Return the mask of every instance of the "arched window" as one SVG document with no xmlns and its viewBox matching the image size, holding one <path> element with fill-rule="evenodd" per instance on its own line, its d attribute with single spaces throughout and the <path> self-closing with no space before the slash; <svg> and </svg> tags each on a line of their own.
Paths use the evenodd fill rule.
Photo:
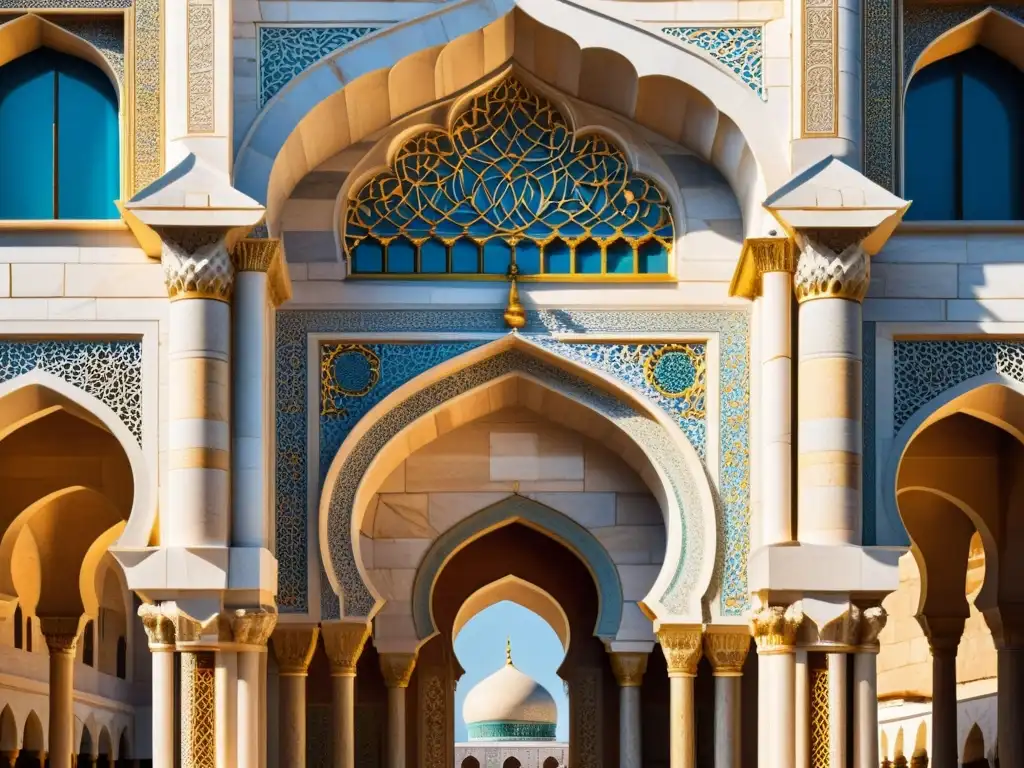
<svg viewBox="0 0 1024 768">
<path fill-rule="evenodd" d="M 126 679 L 127 647 L 125 636 L 119 636 L 117 641 L 116 654 L 116 676 L 122 679 Z"/>
<path fill-rule="evenodd" d="M 468 756 L 461 762 L 461 768 L 480 768 L 480 763 L 476 757 L 472 756 Z"/>
<path fill-rule="evenodd" d="M 83 663 L 89 666 L 94 666 L 94 622 L 91 620 L 87 622 L 83 631 Z"/>
<path fill-rule="evenodd" d="M 542 765 L 542 768 L 559 768 L 559 764 L 557 759 L 553 756 L 549 756 L 549 757 L 545 759 Z"/>
<path fill-rule="evenodd" d="M 912 78 L 907 92 L 905 114 L 905 182 L 904 197 L 913 201 L 906 218 L 921 220 L 1024 220 L 1024 74 L 1012 64 L 985 48 L 975 47 L 927 66 Z"/>
<path fill-rule="evenodd" d="M 18 605 L 15 610 L 14 617 L 14 646 L 17 650 L 23 648 L 24 621 L 22 611 L 20 605 Z"/>
<path fill-rule="evenodd" d="M 107 75 L 84 60 L 46 48 L 39 48 L 0 67 L 0 219 L 103 219 L 119 217 L 113 201 L 119 197 L 119 152 L 117 95 Z"/>
<path fill-rule="evenodd" d="M 521 763 L 515 756 L 509 756 L 503 763 L 502 768 L 521 768 Z"/>
</svg>

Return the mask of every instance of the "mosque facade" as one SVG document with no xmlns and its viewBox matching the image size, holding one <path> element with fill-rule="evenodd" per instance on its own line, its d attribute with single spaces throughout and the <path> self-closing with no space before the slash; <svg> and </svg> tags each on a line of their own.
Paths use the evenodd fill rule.
<svg viewBox="0 0 1024 768">
<path fill-rule="evenodd" d="M 1019 481 L 1024 454 L 1024 17 L 1015 6 L 901 0 L 0 0 L 0 755 L 17 767 L 150 763 L 157 768 L 449 768 L 456 763 L 454 690 L 462 672 L 452 646 L 466 621 L 496 602 L 511 599 L 546 619 L 566 650 L 559 674 L 569 694 L 567 754 L 549 755 L 573 768 L 873 768 L 906 763 L 1024 768 L 1024 606 Z"/>
</svg>

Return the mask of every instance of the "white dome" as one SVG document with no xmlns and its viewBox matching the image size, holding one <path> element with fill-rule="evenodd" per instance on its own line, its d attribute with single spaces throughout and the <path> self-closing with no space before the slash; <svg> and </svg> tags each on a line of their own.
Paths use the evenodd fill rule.
<svg viewBox="0 0 1024 768">
<path fill-rule="evenodd" d="M 554 737 L 554 726 L 557 721 L 557 706 L 551 694 L 542 686 L 513 665 L 509 653 L 505 666 L 473 687 L 467 695 L 463 707 L 463 717 L 470 731 L 470 739 L 474 740 L 474 733 L 479 731 L 479 737 L 487 736 L 494 738 L 507 731 L 505 738 L 525 737 L 536 731 L 535 738 L 549 739 Z M 515 724 L 521 724 L 526 728 L 515 728 Z M 542 726 L 539 730 L 533 729 L 532 725 Z M 502 728 L 507 725 L 513 728 Z"/>
</svg>

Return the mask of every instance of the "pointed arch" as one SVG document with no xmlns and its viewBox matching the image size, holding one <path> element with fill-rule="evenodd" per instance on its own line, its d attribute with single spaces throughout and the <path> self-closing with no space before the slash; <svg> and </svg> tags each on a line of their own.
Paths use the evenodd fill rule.
<svg viewBox="0 0 1024 768">
<path fill-rule="evenodd" d="M 413 589 L 413 618 L 419 640 L 424 641 L 439 632 L 433 617 L 432 600 L 434 584 L 447 562 L 460 551 L 482 536 L 512 523 L 524 524 L 558 541 L 575 553 L 591 572 L 599 598 L 598 615 L 594 635 L 611 640 L 618 632 L 622 616 L 623 594 L 616 567 L 606 550 L 588 530 L 561 513 L 536 501 L 519 496 L 512 496 L 469 516 L 438 537 L 423 558 L 417 571 Z M 566 619 L 563 646 L 567 646 L 568 624 Z"/>
<path fill-rule="evenodd" d="M 7 753 L 17 752 L 19 746 L 19 737 L 17 721 L 12 710 L 9 705 L 5 705 L 0 715 L 0 751 Z"/>
<path fill-rule="evenodd" d="M 143 548 L 147 546 L 156 521 L 156 485 L 153 481 L 147 461 L 135 437 L 112 409 L 97 398 L 61 378 L 37 368 L 29 372 L 0 384 L 0 430 L 5 435 L 15 423 L 30 423 L 38 412 L 61 409 L 101 427 L 112 435 L 123 449 L 131 470 L 134 488 L 132 504 L 125 529 L 118 542 L 118 547 Z"/>
<path fill-rule="evenodd" d="M 22 746 L 22 750 L 29 752 L 43 752 L 46 748 L 46 740 L 41 720 L 33 709 L 27 715 L 23 733 Z"/>
<path fill-rule="evenodd" d="M 531 583 L 514 575 L 509 575 L 482 587 L 472 594 L 463 604 L 456 615 L 452 635 L 453 643 L 458 636 L 462 628 L 479 613 L 500 602 L 505 601 L 513 602 L 535 613 L 547 622 L 558 637 L 564 651 L 568 650 L 571 637 L 569 620 L 563 608 L 551 594 Z"/>
<path fill-rule="evenodd" d="M 976 721 L 970 728 L 965 741 L 962 754 L 963 755 L 962 762 L 965 766 L 971 766 L 972 768 L 978 763 L 985 759 L 985 743 L 983 734 Z"/>
<path fill-rule="evenodd" d="M 765 102 L 721 65 L 663 36 L 565 0 L 502 0 L 484 5 L 477 0 L 457 0 L 418 18 L 389 26 L 352 42 L 301 73 L 271 99 L 250 128 L 237 155 L 234 178 L 236 188 L 266 205 L 270 233 L 276 235 L 284 202 L 304 175 L 339 151 L 400 118 L 457 93 L 515 59 L 551 85 L 570 95 L 595 98 L 598 103 L 685 145 L 716 165 L 737 192 L 748 231 L 759 229 L 764 216 L 759 204 L 768 190 L 784 183 L 789 174 L 784 152 L 785 140 Z M 608 71 L 614 72 L 616 89 L 596 88 Z"/>
<path fill-rule="evenodd" d="M 989 7 L 967 20 L 938 36 L 921 52 L 912 64 L 906 87 L 915 75 L 930 65 L 976 46 L 985 47 L 1024 71 L 1024 23 L 995 8 Z"/>
<path fill-rule="evenodd" d="M 513 333 L 459 356 L 405 383 L 370 410 L 348 434 L 327 471 L 320 502 L 320 549 L 330 585 L 342 602 L 343 616 L 371 616 L 384 604 L 372 585 L 360 554 L 359 517 L 378 482 L 400 461 L 389 457 L 388 445 L 405 440 L 419 422 L 460 397 L 468 397 L 505 378 L 516 376 L 563 400 L 566 411 L 576 416 L 569 425 L 586 435 L 589 423 L 600 425 L 606 439 L 628 461 L 648 464 L 638 472 L 662 507 L 667 537 L 664 565 L 643 605 L 660 620 L 701 621 L 702 603 L 711 584 L 719 535 L 714 496 L 699 457 L 680 429 L 664 412 L 609 376 L 566 359 Z M 339 482 L 339 477 L 359 479 Z"/>
<path fill-rule="evenodd" d="M 102 756 L 106 756 L 112 760 L 114 756 L 113 747 L 113 743 L 108 729 L 104 724 L 100 730 L 98 740 L 98 754 Z"/>
</svg>

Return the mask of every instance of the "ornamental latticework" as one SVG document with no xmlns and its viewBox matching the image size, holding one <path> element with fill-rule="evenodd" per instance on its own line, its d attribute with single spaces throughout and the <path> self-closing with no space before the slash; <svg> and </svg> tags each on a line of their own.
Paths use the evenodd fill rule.
<svg viewBox="0 0 1024 768">
<path fill-rule="evenodd" d="M 472 99 L 447 130 L 431 129 L 409 138 L 396 151 L 390 170 L 375 176 L 351 194 L 346 215 L 344 245 L 353 276 L 465 274 L 504 277 L 514 262 L 522 278 L 582 276 L 588 279 L 621 279 L 629 275 L 668 275 L 674 232 L 667 196 L 652 180 L 631 170 L 624 151 L 600 133 L 578 134 L 551 101 L 527 89 L 516 77 L 509 77 Z"/>
<path fill-rule="evenodd" d="M 830 768 L 829 709 L 829 699 L 828 668 L 822 663 L 811 666 L 810 676 L 810 746 L 811 768 Z M 823 657 L 817 656 L 823 662 Z"/>
<path fill-rule="evenodd" d="M 216 768 L 215 704 L 215 658 L 212 652 L 187 652 L 181 654 L 182 718 L 181 736 L 182 748 L 182 768 Z"/>
</svg>

